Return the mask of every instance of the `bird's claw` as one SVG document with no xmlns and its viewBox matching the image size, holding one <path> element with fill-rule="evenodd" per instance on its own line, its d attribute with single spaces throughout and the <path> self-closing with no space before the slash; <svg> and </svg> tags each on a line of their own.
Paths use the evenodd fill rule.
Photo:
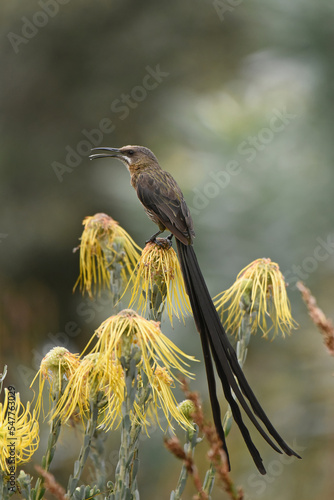
<svg viewBox="0 0 334 500">
<path fill-rule="evenodd" d="M 157 238 L 159 237 L 152 238 L 146 241 L 145 243 L 147 244 L 151 243 L 155 244 L 164 249 L 168 250 L 172 245 L 172 240 L 170 236 L 169 237 L 163 238 Z"/>
</svg>

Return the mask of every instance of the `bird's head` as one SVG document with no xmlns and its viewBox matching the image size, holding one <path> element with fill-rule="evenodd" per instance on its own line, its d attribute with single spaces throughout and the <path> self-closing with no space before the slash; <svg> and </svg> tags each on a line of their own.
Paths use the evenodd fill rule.
<svg viewBox="0 0 334 500">
<path fill-rule="evenodd" d="M 94 153 L 89 156 L 90 160 L 93 160 L 99 158 L 114 157 L 118 159 L 123 162 L 131 173 L 133 169 L 134 170 L 143 169 L 146 167 L 152 167 L 152 165 L 158 165 L 158 161 L 154 154 L 146 147 L 129 145 L 119 148 L 101 147 L 92 149 L 92 151 L 97 151 L 97 153 Z"/>
</svg>

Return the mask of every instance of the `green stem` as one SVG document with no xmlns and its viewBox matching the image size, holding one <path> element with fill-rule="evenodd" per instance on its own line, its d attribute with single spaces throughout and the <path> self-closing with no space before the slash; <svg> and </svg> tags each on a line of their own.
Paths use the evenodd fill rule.
<svg viewBox="0 0 334 500">
<path fill-rule="evenodd" d="M 121 441 L 118 465 L 117 463 L 115 482 L 108 497 L 109 500 L 139 500 L 139 493 L 137 485 L 138 457 L 139 438 L 142 428 L 142 423 L 134 418 L 134 404 L 135 400 L 143 415 L 146 411 L 151 391 L 147 378 L 142 372 L 142 387 L 138 389 L 137 383 L 138 379 L 138 374 L 136 365 L 137 359 L 137 353 L 133 348 L 131 355 L 125 367 L 125 376 L 126 380 L 125 395 L 123 406 L 123 417 L 121 427 Z"/>
<path fill-rule="evenodd" d="M 120 300 L 122 296 L 123 292 L 123 282 L 122 271 L 125 271 L 124 253 L 124 249 L 122 245 L 118 242 L 114 242 L 111 249 L 102 239 L 100 242 L 102 246 L 105 258 L 107 262 L 106 270 L 108 271 L 109 275 L 109 286 L 111 294 L 112 306 L 116 313 L 120 311 L 122 308 Z"/>
<path fill-rule="evenodd" d="M 0 475 L 0 498 L 4 500 L 8 500 L 9 498 L 9 491 L 7 481 L 6 483 L 4 476 L 4 474 L 1 470 Z"/>
<path fill-rule="evenodd" d="M 113 305 L 115 312 L 117 312 L 122 309 L 120 301 L 122 294 L 123 287 L 122 286 L 122 278 L 123 260 L 122 253 L 123 255 L 123 250 L 122 246 L 118 243 L 114 243 L 113 247 L 118 257 L 117 261 L 113 260 L 113 254 L 110 255 L 110 258 L 106 253 L 107 260 L 113 263 L 109 265 L 110 283 L 110 287 L 112 295 Z"/>
<path fill-rule="evenodd" d="M 148 303 L 149 307 L 149 319 L 156 321 L 161 321 L 163 312 L 165 307 L 165 299 L 167 294 L 167 290 L 165 284 L 160 284 L 154 283 L 152 288 L 149 291 Z"/>
<path fill-rule="evenodd" d="M 176 489 L 172 491 L 170 496 L 170 500 L 181 500 L 181 496 L 185 488 L 186 484 L 189 474 L 187 468 L 185 464 L 183 464 L 176 487 Z M 186 441 L 184 446 L 184 450 L 185 454 L 189 456 L 189 454 L 194 455 L 196 445 L 202 440 L 198 438 L 198 428 L 196 424 L 194 424 L 195 430 L 194 432 L 186 431 Z M 210 490 L 211 492 L 212 485 Z M 213 479 L 214 481 L 214 474 Z"/>
<path fill-rule="evenodd" d="M 90 452 L 92 439 L 96 430 L 97 424 L 99 407 L 99 403 L 103 395 L 101 392 L 98 392 L 94 400 L 90 401 L 90 418 L 87 424 L 85 431 L 83 444 L 81 448 L 78 460 L 74 464 L 74 471 L 73 476 L 71 475 L 69 479 L 67 493 L 68 499 L 72 498 L 81 476 L 83 470 Z"/>
<path fill-rule="evenodd" d="M 210 500 L 211 498 L 211 493 L 214 485 L 215 477 L 215 469 L 212 463 L 211 462 L 209 470 L 207 470 L 203 484 L 203 491 L 208 495 L 208 499 Z"/>
<path fill-rule="evenodd" d="M 74 467 L 81 467 L 79 462 L 86 458 L 84 449 L 88 449 L 93 464 L 96 487 L 101 491 L 105 490 L 106 478 L 106 467 L 104 455 L 104 444 L 107 436 L 104 430 L 96 429 L 96 422 L 91 422 L 90 427 L 86 429 L 85 437 L 87 446 L 85 446 L 85 441 L 78 460 Z M 110 279 L 110 287 L 112 298 L 112 306 L 116 313 L 122 308 L 120 301 L 122 294 L 122 271 L 124 267 L 123 256 L 123 247 L 118 243 L 114 243 L 113 247 L 118 257 L 115 261 L 114 256 L 114 252 L 105 247 L 104 250 L 107 261 L 109 265 L 108 268 Z M 77 485 L 79 478 L 75 476 L 70 478 L 71 482 L 68 487 L 69 491 L 73 493 Z M 95 420 L 97 417 L 96 409 L 94 409 L 91 417 Z M 79 470 L 75 472 L 82 473 Z"/>
<path fill-rule="evenodd" d="M 253 315 L 257 313 L 255 312 L 250 313 L 250 308 L 248 307 L 243 309 L 244 313 L 238 333 L 238 339 L 236 347 L 236 352 L 238 361 L 240 366 L 243 367 L 247 357 L 248 347 L 251 335 Z M 232 425 L 233 419 L 231 410 L 230 405 L 225 414 L 223 421 L 223 426 L 226 437 L 229 433 Z"/>
<path fill-rule="evenodd" d="M 95 481 L 97 488 L 101 491 L 105 490 L 106 478 L 106 465 L 104 455 L 105 446 L 105 442 L 107 437 L 107 433 L 102 429 L 96 429 L 92 441 L 91 445 L 90 454 L 94 467 Z"/>
<path fill-rule="evenodd" d="M 125 388 L 124 401 L 122 407 L 123 416 L 121 426 L 121 440 L 118 463 L 116 468 L 115 483 L 109 483 L 110 492 L 107 500 L 139 500 L 139 493 L 137 483 L 139 438 L 143 427 L 143 423 L 140 419 L 134 418 L 134 402 L 142 415 L 146 415 L 147 407 L 150 401 L 151 389 L 145 372 L 141 371 L 140 378 L 141 384 L 138 388 L 138 375 L 137 364 L 140 353 L 136 347 L 132 347 L 130 355 L 124 355 L 121 359 L 125 376 Z M 156 321 L 161 321 L 164 308 L 167 291 L 166 286 L 154 283 L 148 294 L 148 308 L 149 312 L 148 319 Z"/>
<path fill-rule="evenodd" d="M 3 382 L 7 374 L 7 365 L 4 365 L 3 373 L 0 373 L 0 394 L 2 391 Z"/>
<path fill-rule="evenodd" d="M 60 433 L 61 425 L 61 418 L 58 414 L 52 421 L 50 431 L 47 447 L 46 453 L 42 460 L 42 467 L 45 471 L 49 471 L 50 466 L 54 456 L 57 441 Z M 44 477 L 40 476 L 39 477 L 36 482 L 35 488 L 31 492 L 31 496 L 32 500 L 41 500 L 45 492 L 44 481 Z M 59 400 L 62 395 L 64 388 L 62 383 L 62 387 L 57 392 L 53 394 L 53 403 L 51 413 L 52 414 L 57 405 Z"/>
</svg>

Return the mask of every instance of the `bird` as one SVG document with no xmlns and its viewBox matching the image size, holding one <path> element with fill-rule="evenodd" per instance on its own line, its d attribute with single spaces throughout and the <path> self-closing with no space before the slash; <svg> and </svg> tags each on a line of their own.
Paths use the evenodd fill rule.
<svg viewBox="0 0 334 500">
<path fill-rule="evenodd" d="M 273 425 L 262 408 L 248 382 L 238 361 L 236 353 L 228 337 L 212 300 L 198 262 L 193 245 L 195 234 L 193 221 L 181 189 L 171 174 L 162 169 L 154 153 L 146 147 L 135 145 L 128 145 L 120 148 L 104 147 L 93 148 L 89 159 L 94 160 L 100 158 L 112 157 L 121 161 L 129 171 L 132 185 L 148 217 L 158 226 L 159 230 L 148 241 L 155 242 L 157 237 L 166 230 L 171 231 L 167 239 L 171 242 L 174 236 L 186 291 L 189 297 L 194 319 L 201 341 L 214 423 L 225 453 L 229 470 L 232 469 L 221 417 L 221 411 L 218 397 L 214 366 L 220 380 L 225 397 L 230 406 L 234 420 L 239 428 L 248 449 L 258 470 L 262 475 L 267 473 L 261 456 L 252 439 L 248 429 L 244 423 L 240 406 L 257 430 L 276 452 L 301 458 L 283 439 Z"/>
</svg>

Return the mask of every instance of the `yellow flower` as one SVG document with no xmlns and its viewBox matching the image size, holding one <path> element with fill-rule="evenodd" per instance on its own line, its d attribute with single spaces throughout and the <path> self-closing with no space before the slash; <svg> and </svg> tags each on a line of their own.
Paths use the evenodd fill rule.
<svg viewBox="0 0 334 500">
<path fill-rule="evenodd" d="M 107 371 L 110 364 L 117 367 L 127 359 L 134 360 L 139 374 L 137 380 L 139 389 L 146 383 L 152 387 L 152 400 L 145 410 L 136 401 L 134 405 L 135 411 L 134 417 L 146 425 L 148 415 L 152 414 L 157 417 L 157 406 L 161 406 L 167 421 L 171 425 L 170 419 L 174 418 L 182 427 L 189 427 L 189 423 L 185 417 L 177 411 L 177 405 L 171 389 L 177 376 L 173 373 L 173 369 L 187 377 L 192 377 L 191 373 L 185 368 L 189 366 L 187 361 L 194 361 L 193 357 L 185 354 L 162 333 L 157 322 L 147 320 L 131 310 L 127 309 L 114 316 L 109 317 L 95 332 L 98 339 L 97 343 L 91 352 L 99 355 L 99 362 Z M 109 415 L 116 417 L 117 412 L 120 416 L 121 407 L 118 401 L 119 397 L 122 404 L 124 397 L 120 385 L 118 385 L 118 391 L 113 393 L 115 397 L 108 402 L 110 406 Z M 103 422 L 109 429 L 114 424 L 115 418 L 108 418 Z M 116 414 L 112 413 L 115 407 Z"/>
<path fill-rule="evenodd" d="M 90 353 L 83 358 L 71 376 L 63 394 L 52 417 L 60 415 L 63 423 L 65 423 L 73 416 L 79 415 L 82 422 L 85 427 L 85 421 L 90 415 L 90 404 L 100 391 L 103 395 L 103 399 L 100 404 L 103 417 L 100 424 L 111 428 L 121 413 L 121 405 L 123 400 L 124 388 L 124 375 L 120 363 L 116 361 L 111 362 L 101 357 L 100 353 Z"/>
<path fill-rule="evenodd" d="M 164 239 L 159 239 L 161 244 L 150 242 L 146 245 L 142 252 L 138 265 L 135 271 L 136 276 L 135 278 L 129 307 L 133 307 L 136 303 L 141 314 L 146 314 L 147 308 L 156 310 L 156 303 L 157 293 L 161 294 L 162 299 L 166 301 L 167 311 L 171 324 L 173 314 L 183 319 L 186 314 L 191 311 L 187 293 L 186 292 L 178 258 L 174 250 L 169 243 L 163 244 Z"/>
<path fill-rule="evenodd" d="M 69 379 L 79 365 L 80 361 L 78 355 L 70 353 L 65 347 L 53 347 L 42 360 L 40 365 L 40 369 L 37 373 L 31 385 L 32 385 L 38 376 L 39 380 L 39 390 L 36 405 L 37 416 L 39 416 L 42 405 L 42 398 L 45 380 L 48 380 L 50 387 L 49 395 L 50 403 L 54 393 L 59 392 L 64 385 Z"/>
<path fill-rule="evenodd" d="M 227 319 L 225 323 L 227 329 L 233 333 L 237 332 L 241 324 L 242 319 L 246 310 L 252 318 L 252 331 L 255 332 L 259 327 L 265 338 L 273 328 L 275 336 L 281 329 L 283 336 L 297 326 L 297 324 L 292 317 L 290 303 L 286 291 L 286 284 L 278 265 L 267 258 L 261 258 L 256 260 L 243 269 L 238 275 L 234 284 L 227 290 L 218 295 L 215 299 L 215 304 L 222 317 L 225 311 L 227 315 Z M 268 327 L 266 318 L 270 318 L 272 324 Z"/>
<path fill-rule="evenodd" d="M 7 474 L 15 473 L 16 466 L 29 461 L 39 445 L 39 426 L 37 421 L 35 411 L 31 415 L 30 408 L 30 403 L 28 402 L 26 407 L 21 403 L 19 393 L 14 394 L 5 389 L 5 393 L 4 404 L 0 403 L 0 465 L 1 471 Z"/>
<path fill-rule="evenodd" d="M 107 215 L 102 213 L 98 213 L 93 216 L 86 217 L 82 223 L 85 227 L 81 237 L 80 252 L 80 275 L 74 287 L 74 290 L 78 284 L 82 293 L 87 292 L 91 298 L 95 293 L 105 287 L 110 288 L 110 271 L 117 265 L 121 266 L 121 277 L 124 282 L 128 274 L 131 274 L 139 258 L 140 247 L 136 244 L 124 229 L 117 222 Z"/>
<path fill-rule="evenodd" d="M 172 390 L 175 386 L 174 379 L 170 376 L 166 367 L 156 366 L 154 373 L 154 377 L 152 385 L 152 393 L 153 401 L 152 406 L 157 421 L 159 422 L 159 418 L 157 409 L 161 407 L 165 416 L 169 415 L 173 418 L 184 428 L 192 427 L 192 425 L 182 412 L 179 411 L 179 407 Z M 169 425 L 170 423 L 169 419 L 168 417 Z"/>
</svg>

